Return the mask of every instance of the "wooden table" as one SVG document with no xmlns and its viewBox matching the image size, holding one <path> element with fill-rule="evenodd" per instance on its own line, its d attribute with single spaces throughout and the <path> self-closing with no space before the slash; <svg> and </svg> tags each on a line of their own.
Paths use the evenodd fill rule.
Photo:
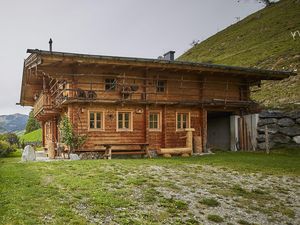
<svg viewBox="0 0 300 225">
<path fill-rule="evenodd" d="M 115 154 L 146 154 L 150 159 L 151 157 L 149 153 L 148 148 L 149 144 L 147 143 L 106 143 L 100 145 L 105 147 L 105 151 L 104 158 L 109 159 L 111 159 L 112 154 L 114 154 L 113 152 L 114 150 L 111 148 L 114 146 L 139 146 L 140 149 L 136 150 L 124 150 L 123 149 L 121 153 L 120 151 L 122 150 L 115 150 L 115 151 L 119 151 L 118 153 L 116 152 Z"/>
</svg>

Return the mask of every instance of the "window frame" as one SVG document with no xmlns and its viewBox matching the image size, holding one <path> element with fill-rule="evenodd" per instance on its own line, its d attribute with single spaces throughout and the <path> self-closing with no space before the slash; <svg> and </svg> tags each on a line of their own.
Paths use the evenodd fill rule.
<svg viewBox="0 0 300 225">
<path fill-rule="evenodd" d="M 156 80 L 156 86 L 155 87 L 156 93 L 161 94 L 163 94 L 167 92 L 167 80 Z M 158 83 L 160 82 L 164 82 L 164 86 L 159 86 Z M 157 91 L 160 89 L 158 88 L 162 88 L 165 90 L 161 91 Z"/>
<path fill-rule="evenodd" d="M 176 127 L 176 131 L 184 131 L 186 129 L 190 128 L 191 121 L 190 112 L 184 111 L 180 111 L 176 112 L 176 121 L 175 119 L 176 123 L 175 125 Z M 182 122 L 181 120 L 181 126 L 182 127 L 178 128 L 178 114 L 187 114 L 187 126 L 186 128 L 182 128 L 183 123 L 182 116 L 181 118 Z"/>
<path fill-rule="evenodd" d="M 132 132 L 133 130 L 133 111 L 131 110 L 120 110 L 116 111 L 116 131 L 119 132 Z M 121 114 L 125 115 L 125 113 L 129 113 L 129 128 L 119 128 L 119 113 L 123 113 Z M 124 118 L 121 119 L 123 119 L 122 123 L 124 126 L 125 120 L 124 122 Z"/>
<path fill-rule="evenodd" d="M 161 111 L 157 110 L 149 110 L 148 117 L 148 127 L 149 131 L 153 132 L 157 131 L 158 132 L 162 131 L 162 115 Z M 150 115 L 152 114 L 158 114 L 158 119 L 157 124 L 158 122 L 158 128 L 150 128 Z"/>
<path fill-rule="evenodd" d="M 105 131 L 105 112 L 101 110 L 88 110 L 88 130 L 91 131 Z M 101 119 L 101 128 L 95 128 L 95 126 L 97 123 L 97 115 L 95 114 L 100 113 Z M 94 113 L 95 122 L 94 124 L 94 128 L 91 128 L 90 125 L 90 118 L 91 120 L 90 115 L 92 113 Z"/>
<path fill-rule="evenodd" d="M 116 78 L 105 78 L 104 81 L 104 91 L 108 91 L 111 92 L 116 91 Z M 112 88 L 106 89 L 107 85 L 114 85 L 114 88 Z M 113 80 L 114 82 L 113 83 L 109 82 L 111 83 L 105 82 L 108 80 Z"/>
</svg>

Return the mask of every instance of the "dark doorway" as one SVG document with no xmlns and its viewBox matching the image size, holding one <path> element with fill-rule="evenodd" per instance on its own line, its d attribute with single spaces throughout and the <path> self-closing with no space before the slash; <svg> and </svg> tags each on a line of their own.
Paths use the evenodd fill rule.
<svg viewBox="0 0 300 225">
<path fill-rule="evenodd" d="M 217 149 L 229 150 L 230 148 L 230 117 L 231 113 L 229 112 L 225 112 L 209 111 L 207 117 L 207 144 L 208 148 Z"/>
</svg>

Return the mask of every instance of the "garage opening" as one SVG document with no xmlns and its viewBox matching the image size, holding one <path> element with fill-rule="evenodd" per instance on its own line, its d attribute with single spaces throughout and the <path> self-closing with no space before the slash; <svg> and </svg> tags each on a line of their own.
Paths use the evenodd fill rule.
<svg viewBox="0 0 300 225">
<path fill-rule="evenodd" d="M 209 111 L 207 115 L 207 147 L 213 149 L 215 149 L 230 150 L 231 146 L 230 125 L 230 116 L 233 114 L 230 112 L 225 112 Z"/>
</svg>

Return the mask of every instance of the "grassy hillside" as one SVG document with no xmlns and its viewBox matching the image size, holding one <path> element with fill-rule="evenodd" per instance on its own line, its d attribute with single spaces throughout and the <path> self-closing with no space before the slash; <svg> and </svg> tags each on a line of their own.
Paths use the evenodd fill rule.
<svg viewBox="0 0 300 225">
<path fill-rule="evenodd" d="M 206 62 L 220 64 L 253 67 L 277 70 L 290 70 L 299 71 L 300 67 L 300 36 L 293 38 L 290 32 L 300 31 L 300 0 L 283 0 L 271 6 L 257 12 L 211 37 L 192 48 L 176 60 L 199 62 Z M 258 101 L 269 107 L 274 107 L 281 106 L 285 107 L 289 106 L 296 107 L 300 102 L 300 75 L 291 77 L 283 81 L 278 81 L 264 82 L 261 89 L 252 93 L 253 99 Z"/>
<path fill-rule="evenodd" d="M 27 142 L 41 142 L 42 140 L 42 129 L 38 129 L 38 130 L 33 131 L 29 133 L 25 134 L 19 138 L 22 140 L 20 141 L 24 140 L 25 144 Z"/>
</svg>

